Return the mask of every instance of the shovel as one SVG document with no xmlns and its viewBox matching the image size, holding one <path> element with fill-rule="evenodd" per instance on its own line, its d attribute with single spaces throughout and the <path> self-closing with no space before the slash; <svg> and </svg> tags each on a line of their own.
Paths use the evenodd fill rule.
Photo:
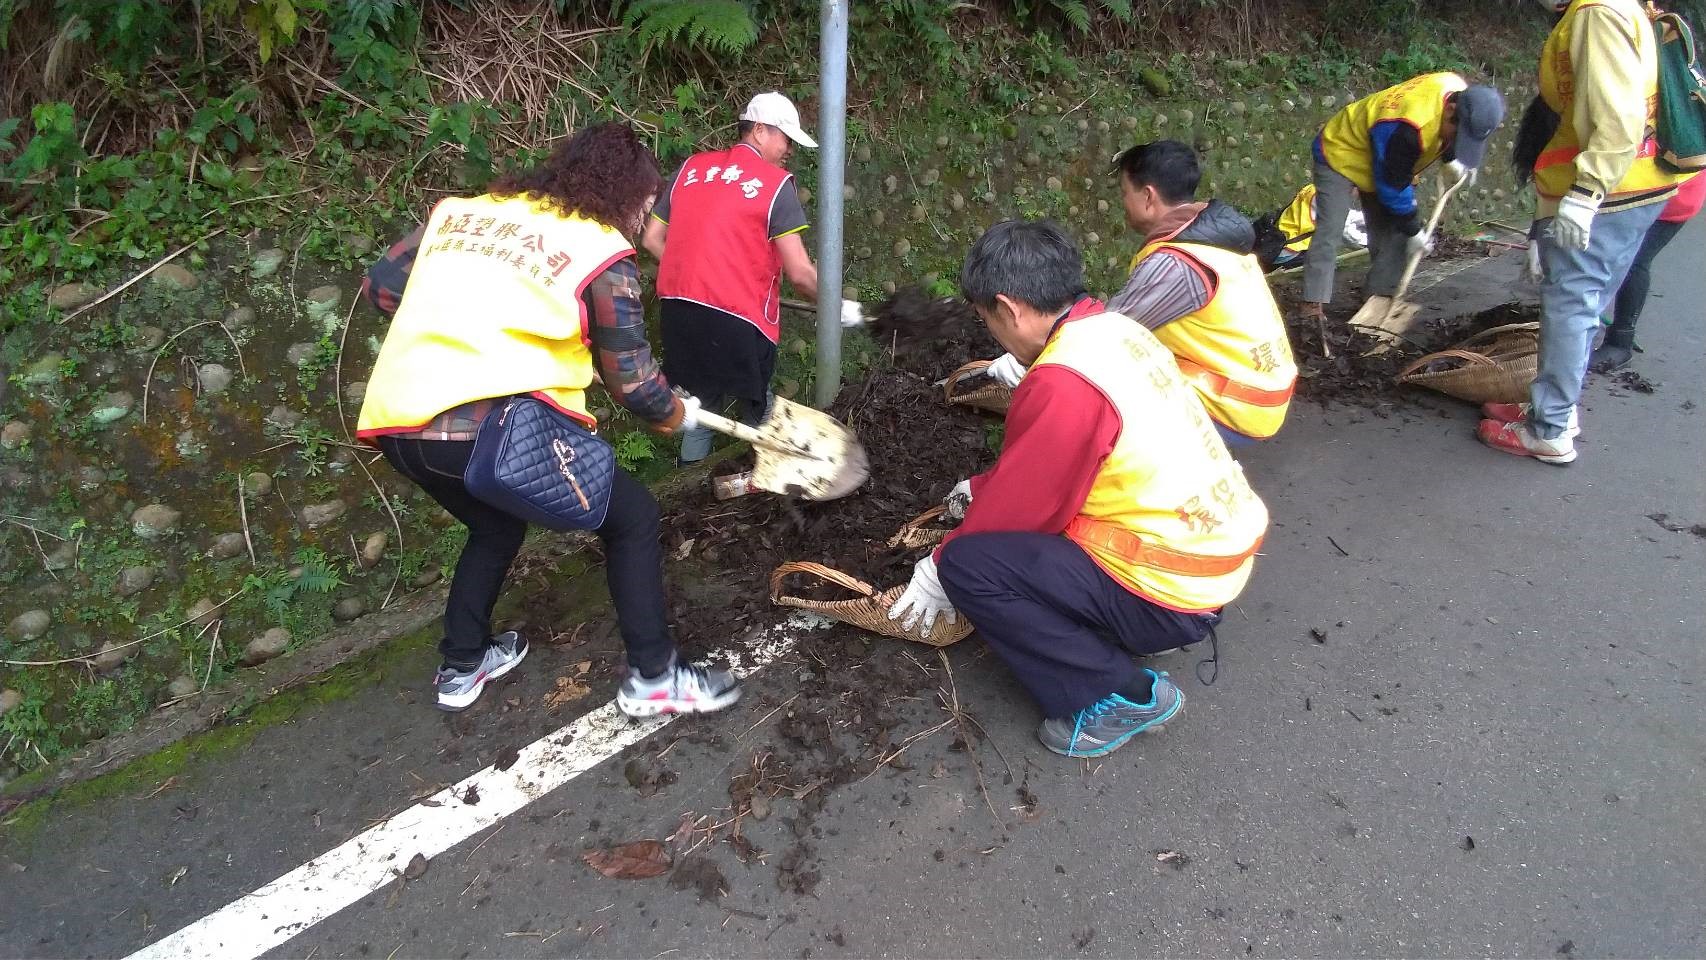
<svg viewBox="0 0 1706 960">
<path fill-rule="evenodd" d="M 853 432 L 828 414 L 776 396 L 769 417 L 757 428 L 701 409 L 696 418 L 700 425 L 747 442 L 756 453 L 756 465 L 751 474 L 750 485 L 778 494 L 800 496 L 813 501 L 833 500 L 852 493 L 869 477 L 868 453 Z"/>
<path fill-rule="evenodd" d="M 1392 297 L 1372 296 L 1349 321 L 1350 325 L 1361 328 L 1387 341 L 1368 353 L 1383 353 L 1402 334 L 1409 331 L 1421 306 L 1403 299 L 1426 250 L 1422 250 L 1411 255 L 1402 274 L 1395 293 Z M 1466 173 L 1441 193 L 1435 205 L 1426 229 L 1430 237 L 1434 234 L 1448 200 L 1468 179 Z"/>
</svg>

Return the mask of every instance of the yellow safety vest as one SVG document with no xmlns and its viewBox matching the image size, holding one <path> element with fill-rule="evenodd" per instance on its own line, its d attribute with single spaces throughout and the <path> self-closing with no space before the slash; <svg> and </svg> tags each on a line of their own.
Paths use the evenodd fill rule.
<svg viewBox="0 0 1706 960">
<path fill-rule="evenodd" d="M 595 377 L 581 292 L 596 276 L 634 250 L 620 232 L 580 215 L 564 216 L 525 196 L 499 199 L 488 194 L 473 198 L 449 198 L 438 203 L 428 221 L 409 279 L 369 381 L 358 423 L 358 435 L 365 439 L 419 429 L 441 412 L 474 400 L 517 394 L 531 394 L 595 428 L 597 422 L 588 414 L 585 392 Z"/>
<path fill-rule="evenodd" d="M 1160 248 L 1171 248 L 1202 264 L 1216 275 L 1215 293 L 1204 307 L 1153 330 L 1155 337 L 1174 354 L 1179 367 L 1196 390 L 1211 417 L 1232 430 L 1256 439 L 1274 436 L 1284 422 L 1298 373 L 1284 322 L 1256 258 L 1203 244 L 1159 241 L 1143 248 L 1132 260 L 1131 268 Z"/>
<path fill-rule="evenodd" d="M 1196 396 L 1179 373 L 1171 355 L 1149 331 L 1118 313 L 1104 313 L 1061 324 L 1033 366 L 1058 365 L 1079 373 L 1106 396 L 1120 416 L 1121 430 L 1080 511 L 1063 532 L 1124 587 L 1165 607 L 1185 611 L 1216 610 L 1237 597 L 1247 581 L 1269 520 L 1266 507 L 1246 483 L 1241 467 L 1231 458 Z"/>
<path fill-rule="evenodd" d="M 1303 187 L 1290 204 L 1281 213 L 1277 219 L 1276 227 L 1286 238 L 1297 238 L 1286 244 L 1283 249 L 1297 253 L 1303 253 L 1309 248 L 1316 224 L 1314 204 L 1317 189 L 1312 183 Z"/>
<path fill-rule="evenodd" d="M 1376 124 L 1394 119 L 1414 126 L 1420 136 L 1421 152 L 1412 174 L 1418 175 L 1440 157 L 1443 147 L 1441 132 L 1447 96 L 1467 88 L 1467 82 L 1456 73 L 1438 72 L 1419 76 L 1350 104 L 1328 121 L 1321 134 L 1322 151 L 1329 166 L 1363 191 L 1373 193 L 1376 189 L 1371 132 Z"/>
<path fill-rule="evenodd" d="M 1574 96 L 1574 72 L 1570 57 L 1571 39 L 1579 11 L 1590 6 L 1606 6 L 1626 18 L 1632 27 L 1641 61 L 1646 102 L 1646 128 L 1640 150 L 1621 181 L 1604 199 L 1607 206 L 1646 200 L 1649 194 L 1655 199 L 1688 176 L 1665 171 L 1656 161 L 1658 150 L 1655 134 L 1658 95 L 1657 38 L 1643 9 L 1633 0 L 1574 0 L 1544 43 L 1540 64 L 1540 96 L 1562 118 L 1555 133 L 1537 158 L 1534 170 L 1535 189 L 1540 196 L 1554 202 L 1570 191 L 1576 180 L 1575 160 L 1582 148 L 1571 119 Z"/>
</svg>

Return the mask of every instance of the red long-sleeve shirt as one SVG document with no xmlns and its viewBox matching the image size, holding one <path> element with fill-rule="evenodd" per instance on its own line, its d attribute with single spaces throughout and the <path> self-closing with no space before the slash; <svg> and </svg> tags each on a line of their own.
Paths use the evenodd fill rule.
<svg viewBox="0 0 1706 960">
<path fill-rule="evenodd" d="M 1059 534 L 1081 510 L 1103 462 L 1111 452 L 1121 429 L 1120 416 L 1102 392 L 1077 372 L 1061 366 L 1051 365 L 1030 370 L 1017 388 L 1009 408 L 1002 451 L 993 468 L 971 479 L 973 501 L 962 524 L 943 539 L 944 544 L 969 533 L 1028 532 Z M 1088 297 L 1075 304 L 1061 324 L 1104 312 L 1104 304 Z"/>
</svg>

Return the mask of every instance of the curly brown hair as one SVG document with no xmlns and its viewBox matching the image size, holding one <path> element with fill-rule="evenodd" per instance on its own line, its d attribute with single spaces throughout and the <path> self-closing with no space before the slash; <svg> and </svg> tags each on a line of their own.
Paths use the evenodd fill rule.
<svg viewBox="0 0 1706 960">
<path fill-rule="evenodd" d="M 524 194 L 535 197 L 562 215 L 577 213 L 620 231 L 635 231 L 642 221 L 647 201 L 660 191 L 664 183 L 655 157 L 630 126 L 622 123 L 608 122 L 587 127 L 572 135 L 542 162 L 531 169 L 502 176 L 488 185 L 488 192 L 501 198 Z"/>
</svg>

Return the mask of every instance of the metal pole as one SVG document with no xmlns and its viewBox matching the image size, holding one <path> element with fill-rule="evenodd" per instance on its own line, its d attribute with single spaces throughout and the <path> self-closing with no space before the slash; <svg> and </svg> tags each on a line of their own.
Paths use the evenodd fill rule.
<svg viewBox="0 0 1706 960">
<path fill-rule="evenodd" d="M 843 194 L 845 178 L 845 118 L 849 3 L 845 0 L 822 0 L 821 9 L 819 135 L 818 232 L 818 316 L 815 399 L 818 407 L 827 407 L 839 392 L 841 367 L 841 294 L 843 283 Z"/>
</svg>

